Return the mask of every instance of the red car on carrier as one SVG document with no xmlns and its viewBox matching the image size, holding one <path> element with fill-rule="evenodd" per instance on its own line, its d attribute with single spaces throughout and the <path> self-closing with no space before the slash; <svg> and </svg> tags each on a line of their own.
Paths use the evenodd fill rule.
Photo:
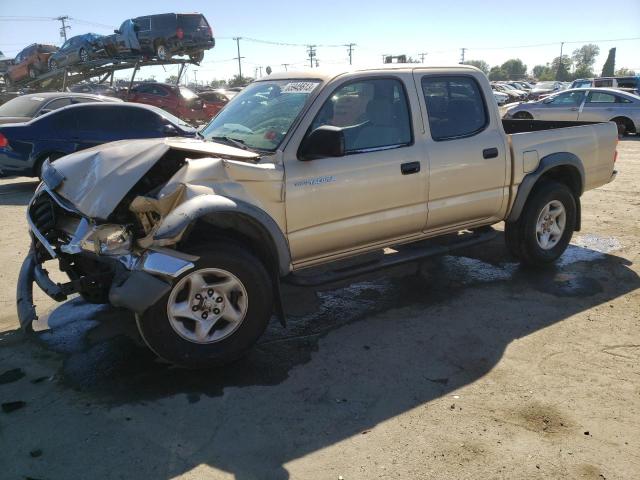
<svg viewBox="0 0 640 480">
<path fill-rule="evenodd" d="M 203 100 L 195 93 L 187 87 L 163 83 L 149 82 L 143 82 L 137 84 L 127 93 L 123 99 L 129 102 L 136 102 L 156 106 L 163 109 L 176 116 L 190 123 L 206 123 L 220 110 L 219 106 Z"/>
</svg>

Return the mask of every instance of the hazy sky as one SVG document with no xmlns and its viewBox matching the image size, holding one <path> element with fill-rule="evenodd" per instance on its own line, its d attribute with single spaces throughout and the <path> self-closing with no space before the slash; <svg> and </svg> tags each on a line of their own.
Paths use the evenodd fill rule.
<svg viewBox="0 0 640 480">
<path fill-rule="evenodd" d="M 64 15 L 72 16 L 70 35 L 92 32 L 107 34 L 125 19 L 146 14 L 170 12 L 202 12 L 213 27 L 217 46 L 206 53 L 203 65 L 188 69 L 191 80 L 196 74 L 198 80 L 228 78 L 237 73 L 236 46 L 231 37 L 242 36 L 243 74 L 253 76 L 257 67 L 270 65 L 274 71 L 284 70 L 283 63 L 291 64 L 290 69 L 308 65 L 305 46 L 270 45 L 253 42 L 248 38 L 296 44 L 339 45 L 356 42 L 353 57 L 355 64 L 380 64 L 383 54 L 404 54 L 418 58 L 420 53 L 426 52 L 425 65 L 455 64 L 460 60 L 460 48 L 467 48 L 466 59 L 482 59 L 493 65 L 514 57 L 520 57 L 529 67 L 549 62 L 560 53 L 560 42 L 580 42 L 564 44 L 564 52 L 569 54 L 584 43 L 597 43 L 602 51 L 596 62 L 596 73 L 600 71 L 610 47 L 617 47 L 616 68 L 627 67 L 640 71 L 640 0 L 633 0 L 614 5 L 592 0 L 576 2 L 531 0 L 522 2 L 457 0 L 453 1 L 407 0 L 383 1 L 373 0 L 311 2 L 283 0 L 269 2 L 252 0 L 223 2 L 182 0 L 127 1 L 123 0 L 88 1 L 84 0 L 0 0 L 0 17 L 16 16 L 54 17 Z M 12 57 L 23 47 L 32 42 L 60 44 L 59 22 L 52 20 L 30 20 L 10 21 L 0 18 L 0 50 Z M 317 57 L 322 67 L 348 62 L 347 47 L 317 46 Z M 142 78 L 153 75 L 160 81 L 178 70 L 172 65 L 165 70 L 158 67 L 141 71 Z M 631 41 L 599 41 L 632 37 L 639 38 Z"/>
</svg>

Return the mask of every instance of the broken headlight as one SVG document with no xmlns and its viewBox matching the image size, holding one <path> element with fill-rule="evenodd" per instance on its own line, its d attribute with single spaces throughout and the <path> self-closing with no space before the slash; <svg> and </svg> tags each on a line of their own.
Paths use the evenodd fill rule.
<svg viewBox="0 0 640 480">
<path fill-rule="evenodd" d="M 132 238 L 130 231 L 123 225 L 105 224 L 94 227 L 81 241 L 81 247 L 83 250 L 90 251 L 99 255 L 116 256 L 125 255 L 131 252 Z"/>
</svg>

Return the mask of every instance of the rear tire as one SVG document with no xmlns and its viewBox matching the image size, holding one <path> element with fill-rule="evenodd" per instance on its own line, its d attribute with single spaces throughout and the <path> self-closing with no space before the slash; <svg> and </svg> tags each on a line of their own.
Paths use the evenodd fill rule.
<svg viewBox="0 0 640 480">
<path fill-rule="evenodd" d="M 84 47 L 79 50 L 79 59 L 81 63 L 84 63 L 88 61 L 89 60 L 89 56 L 85 48 Z"/>
<path fill-rule="evenodd" d="M 168 52 L 167 48 L 163 43 L 159 43 L 156 47 L 156 55 L 159 60 L 163 60 L 163 61 L 168 59 Z"/>
<path fill-rule="evenodd" d="M 199 63 L 203 60 L 204 56 L 204 50 L 203 52 L 202 50 L 195 53 L 189 55 L 191 61 L 194 62 Z"/>
<path fill-rule="evenodd" d="M 630 119 L 621 117 L 611 120 L 615 122 L 618 129 L 618 134 L 620 137 L 627 136 L 635 131 L 633 123 Z"/>
<path fill-rule="evenodd" d="M 224 365 L 239 358 L 254 344 L 264 331 L 271 316 L 273 305 L 273 289 L 270 277 L 262 263 L 244 248 L 224 243 L 217 243 L 198 248 L 191 253 L 200 256 L 195 268 L 187 272 L 175 281 L 171 291 L 143 314 L 136 316 L 139 331 L 146 344 L 160 357 L 172 363 L 189 368 L 200 368 Z"/>
<path fill-rule="evenodd" d="M 505 238 L 509 251 L 525 265 L 534 266 L 539 266 L 551 263 L 561 256 L 570 242 L 576 223 L 577 210 L 574 195 L 566 185 L 555 181 L 544 180 L 534 188 L 529 197 L 519 218 L 516 222 L 505 222 Z"/>
<path fill-rule="evenodd" d="M 53 152 L 39 159 L 34 168 L 34 175 L 40 179 L 42 179 L 42 168 L 44 163 L 47 159 L 52 162 L 64 156 L 64 153 L 57 152 Z"/>
</svg>

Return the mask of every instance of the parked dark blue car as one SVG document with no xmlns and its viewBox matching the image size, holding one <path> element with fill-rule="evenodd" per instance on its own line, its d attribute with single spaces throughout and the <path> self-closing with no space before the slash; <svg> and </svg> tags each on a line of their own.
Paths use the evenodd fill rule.
<svg viewBox="0 0 640 480">
<path fill-rule="evenodd" d="M 18 175 L 39 177 L 42 164 L 47 158 L 51 161 L 76 151 L 117 140 L 180 136 L 191 137 L 195 136 L 196 130 L 178 118 L 156 107 L 132 103 L 86 103 L 62 108 L 37 118 L 27 123 L 0 125 L 0 176 L 13 176 Z"/>
</svg>

